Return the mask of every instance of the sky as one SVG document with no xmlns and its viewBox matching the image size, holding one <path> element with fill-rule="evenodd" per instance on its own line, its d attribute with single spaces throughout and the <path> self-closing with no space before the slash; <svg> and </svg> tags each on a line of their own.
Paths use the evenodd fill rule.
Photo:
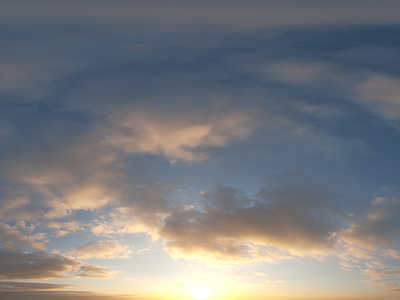
<svg viewBox="0 0 400 300">
<path fill-rule="evenodd" d="M 400 1 L 375 0 L 189 1 L 0 0 L 0 298 L 6 300 L 190 300 L 269 300 L 396 300 L 400 295 Z"/>
</svg>

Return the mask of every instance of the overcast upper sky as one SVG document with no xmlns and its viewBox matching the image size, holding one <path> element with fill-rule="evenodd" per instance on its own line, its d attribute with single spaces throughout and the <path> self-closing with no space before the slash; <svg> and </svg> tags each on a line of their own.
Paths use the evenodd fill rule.
<svg viewBox="0 0 400 300">
<path fill-rule="evenodd" d="M 299 1 L 60 1 L 0 0 L 0 298 L 8 300 L 36 299 L 53 300 L 192 299 L 193 290 L 200 287 L 210 292 L 209 300 L 258 299 L 288 300 L 301 299 L 342 300 L 359 299 L 394 300 L 400 296 L 400 2 L 387 0 Z"/>
</svg>

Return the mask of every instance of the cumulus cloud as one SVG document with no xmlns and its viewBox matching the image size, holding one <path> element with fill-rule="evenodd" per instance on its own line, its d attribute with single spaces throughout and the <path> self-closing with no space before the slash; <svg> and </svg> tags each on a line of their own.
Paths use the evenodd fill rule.
<svg viewBox="0 0 400 300">
<path fill-rule="evenodd" d="M 75 220 L 71 220 L 64 222 L 62 222 L 51 220 L 49 221 L 48 221 L 43 224 L 45 228 L 51 229 L 57 237 L 59 237 L 79 231 L 84 231 L 85 229 L 80 221 Z"/>
<path fill-rule="evenodd" d="M 370 204 L 367 211 L 358 217 L 351 215 L 348 219 L 348 224 L 337 232 L 338 240 L 338 251 L 336 254 L 341 260 L 341 264 L 344 270 L 361 270 L 362 274 L 369 277 L 365 282 L 381 286 L 391 290 L 396 290 L 399 284 L 400 268 L 396 262 L 400 257 L 397 250 L 399 246 L 398 241 L 400 234 L 400 227 L 398 219 L 400 202 L 398 198 L 392 195 L 399 193 L 395 187 L 382 187 L 381 191 L 387 195 L 392 194 L 390 197 L 376 197 Z"/>
<path fill-rule="evenodd" d="M 0 243 L 5 246 L 10 248 L 29 247 L 36 250 L 45 250 L 48 245 L 48 241 L 45 233 L 38 233 L 30 235 L 26 235 L 20 231 L 19 226 L 11 226 L 5 223 L 0 222 Z"/>
<path fill-rule="evenodd" d="M 160 235 L 164 240 L 166 248 L 172 255 L 193 259 L 200 259 L 220 261 L 243 262 L 251 260 L 261 260 L 272 261 L 294 255 L 302 256 L 306 255 L 319 256 L 324 256 L 334 252 L 336 243 L 336 233 L 339 227 L 338 220 L 342 219 L 341 209 L 335 204 L 337 194 L 316 184 L 305 187 L 301 184 L 295 184 L 285 175 L 280 180 L 280 186 L 262 189 L 257 198 L 248 198 L 241 191 L 223 186 L 216 188 L 213 192 L 204 194 L 204 210 L 198 210 L 192 207 L 182 209 L 174 211 L 164 219 L 164 223 L 160 231 Z"/>
<path fill-rule="evenodd" d="M 295 214 L 293 212 L 257 205 L 246 209 L 234 209 L 232 213 L 219 211 L 193 212 L 177 212 L 166 218 L 164 226 L 161 230 L 161 235 L 165 240 L 166 248 L 171 254 L 190 258 L 232 262 L 236 260 L 240 261 L 261 260 L 271 261 L 285 257 L 280 251 L 302 256 L 307 254 L 316 255 L 328 254 L 334 244 L 333 231 L 333 226 L 305 217 Z M 258 247 L 270 247 L 278 250 L 266 251 Z"/>
<path fill-rule="evenodd" d="M 63 192 L 57 197 L 49 199 L 46 204 L 51 207 L 51 210 L 46 213 L 46 218 L 51 219 L 64 217 L 78 210 L 88 210 L 92 211 L 104 206 L 118 199 L 118 192 L 100 183 L 87 183 L 79 185 L 77 184 L 69 188 L 63 190 Z"/>
<path fill-rule="evenodd" d="M 104 278 L 111 277 L 114 272 L 93 265 L 85 264 L 72 258 L 56 253 L 49 254 L 43 251 L 30 253 L 18 251 L 12 251 L 6 248 L 0 248 L 0 278 L 8 280 L 39 280 L 61 278 L 67 278 L 70 276 L 78 276 L 94 278 Z"/>
<path fill-rule="evenodd" d="M 69 252 L 70 255 L 75 256 L 80 259 L 86 259 L 94 257 L 97 258 L 104 258 L 108 259 L 115 258 L 127 258 L 132 251 L 130 250 L 128 246 L 121 246 L 118 242 L 114 241 L 100 241 L 96 242 L 90 242 L 80 246 L 76 247 L 76 249 Z"/>
<path fill-rule="evenodd" d="M 207 157 L 206 154 L 198 151 L 199 148 L 218 146 L 223 146 L 233 139 L 244 139 L 261 123 L 256 120 L 254 112 L 248 109 L 211 112 L 213 111 L 173 110 L 168 109 L 158 110 L 146 108 L 138 108 L 132 107 L 132 109 L 123 111 L 112 116 L 113 120 L 118 126 L 117 130 L 106 135 L 106 139 L 109 143 L 130 153 L 147 153 L 160 155 L 164 155 L 174 162 L 178 160 L 189 161 L 198 161 Z"/>
<path fill-rule="evenodd" d="M 194 206 L 186 206 L 171 211 L 165 218 L 158 234 L 163 239 L 165 247 L 172 257 L 198 260 L 203 262 L 238 264 L 261 261 L 272 262 L 295 257 L 309 256 L 321 259 L 329 255 L 337 257 L 343 270 L 360 270 L 363 275 L 371 277 L 365 282 L 379 285 L 396 291 L 400 268 L 392 261 L 399 259 L 397 250 L 399 235 L 398 213 L 399 200 L 395 197 L 377 197 L 371 204 L 369 211 L 357 218 L 344 212 L 341 206 L 347 201 L 341 194 L 319 181 L 310 178 L 307 174 L 296 172 L 271 176 L 265 185 L 255 197 L 249 197 L 237 189 L 220 186 L 209 192 L 203 192 L 202 209 Z M 390 265 L 383 264 L 385 260 L 391 261 Z M 264 272 L 255 274 L 259 276 L 265 276 Z M 392 189 L 383 188 L 387 191 Z"/>
<path fill-rule="evenodd" d="M 342 211 L 340 202 L 344 202 L 343 196 L 321 183 L 315 182 L 306 174 L 299 172 L 294 172 L 281 175 L 271 176 L 265 185 L 255 197 L 248 197 L 240 190 L 220 185 L 210 192 L 203 192 L 201 201 L 198 205 L 178 204 L 168 200 L 168 185 L 156 184 L 139 189 L 135 197 L 103 218 L 93 222 L 91 230 L 95 235 L 106 236 L 129 233 L 146 232 L 155 239 L 162 238 L 166 248 L 172 256 L 224 263 L 239 263 L 255 261 L 274 261 L 295 255 L 300 256 L 310 255 L 316 257 L 322 257 L 337 252 L 337 234 L 347 215 Z M 93 248 L 102 252 L 104 244 L 91 243 L 83 246 L 89 254 Z"/>
<path fill-rule="evenodd" d="M 363 217 L 356 218 L 345 213 L 342 208 L 347 199 L 321 180 L 317 180 L 302 172 L 290 172 L 285 174 L 270 176 L 265 185 L 256 196 L 250 197 L 237 189 L 218 185 L 212 192 L 203 192 L 201 201 L 195 205 L 175 205 L 168 200 L 168 186 L 159 183 L 138 190 L 135 197 L 100 220 L 94 222 L 91 229 L 94 234 L 102 236 L 111 236 L 115 234 L 146 232 L 155 239 L 162 238 L 166 248 L 172 256 L 209 262 L 228 263 L 244 263 L 258 261 L 274 261 L 295 256 L 310 256 L 321 258 L 330 255 L 336 255 L 341 259 L 344 268 L 349 269 L 361 261 L 366 261 L 378 256 L 382 258 L 396 258 L 399 254 L 393 249 L 386 248 L 394 245 L 397 235 L 397 198 L 378 198 L 372 202 L 372 210 Z M 100 253 L 98 257 L 122 248 L 114 243 L 102 242 L 83 245 L 70 253 L 87 253 L 88 257 L 95 256 L 92 251 Z M 106 248 L 112 245 L 112 249 Z"/>
<path fill-rule="evenodd" d="M 351 222 L 349 228 L 344 229 L 341 234 L 341 238 L 347 243 L 356 245 L 362 248 L 373 250 L 394 246 L 396 240 L 400 235 L 400 221 L 398 217 L 400 213 L 400 199 L 396 197 L 378 197 L 372 201 L 372 209 L 364 216 Z"/>
<path fill-rule="evenodd" d="M 130 195 L 132 197 L 121 202 L 122 206 L 116 208 L 111 212 L 106 215 L 102 215 L 100 219 L 97 219 L 92 222 L 91 232 L 96 235 L 101 236 L 110 236 L 114 234 L 129 234 L 141 232 L 145 232 L 151 235 L 154 239 L 158 239 L 158 230 L 162 225 L 164 218 L 171 213 L 173 204 L 167 198 L 170 188 L 167 184 L 156 182 L 144 187 L 133 189 Z"/>
<path fill-rule="evenodd" d="M 10 139 L 11 145 L 22 149 L 17 151 L 5 151 L 3 165 L 2 176 L 10 183 L 19 184 L 19 189 L 30 194 L 34 193 L 42 195 L 40 201 L 33 201 L 27 196 L 14 196 L 16 201 L 9 201 L 11 196 L 4 200 L 8 206 L 12 203 L 13 207 L 3 206 L 2 210 L 8 210 L 8 219 L 14 214 L 13 210 L 19 212 L 20 216 L 27 215 L 25 220 L 29 220 L 29 213 L 32 217 L 50 219 L 63 217 L 77 210 L 94 210 L 116 200 L 119 195 L 118 190 L 122 184 L 121 175 L 118 171 L 116 154 L 102 142 L 89 135 L 74 133 L 64 128 L 55 128 L 54 132 L 41 128 L 41 124 L 34 125 L 30 127 L 37 127 L 39 134 L 35 143 L 41 146 L 33 146 L 30 141 L 25 141 L 23 147 L 16 137 Z M 38 210 L 38 204 L 43 210 Z"/>
</svg>

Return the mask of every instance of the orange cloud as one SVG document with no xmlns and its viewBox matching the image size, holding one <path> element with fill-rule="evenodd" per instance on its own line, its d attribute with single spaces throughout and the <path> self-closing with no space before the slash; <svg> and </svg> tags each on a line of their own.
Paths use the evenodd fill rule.
<svg viewBox="0 0 400 300">
<path fill-rule="evenodd" d="M 115 241 L 100 241 L 98 242 L 90 242 L 80 246 L 76 247 L 76 249 L 69 252 L 69 254 L 75 256 L 80 259 L 86 259 L 94 257 L 97 258 L 103 258 L 107 259 L 116 258 L 127 258 L 132 252 L 128 246 L 123 246 L 119 244 Z"/>
</svg>

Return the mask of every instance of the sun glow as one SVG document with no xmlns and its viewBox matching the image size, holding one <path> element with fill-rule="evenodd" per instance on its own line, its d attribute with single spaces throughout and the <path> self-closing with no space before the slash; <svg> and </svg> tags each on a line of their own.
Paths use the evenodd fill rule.
<svg viewBox="0 0 400 300">
<path fill-rule="evenodd" d="M 191 290 L 191 295 L 194 299 L 201 300 L 208 298 L 210 296 L 210 292 L 208 288 L 203 286 L 199 286 Z"/>
</svg>

